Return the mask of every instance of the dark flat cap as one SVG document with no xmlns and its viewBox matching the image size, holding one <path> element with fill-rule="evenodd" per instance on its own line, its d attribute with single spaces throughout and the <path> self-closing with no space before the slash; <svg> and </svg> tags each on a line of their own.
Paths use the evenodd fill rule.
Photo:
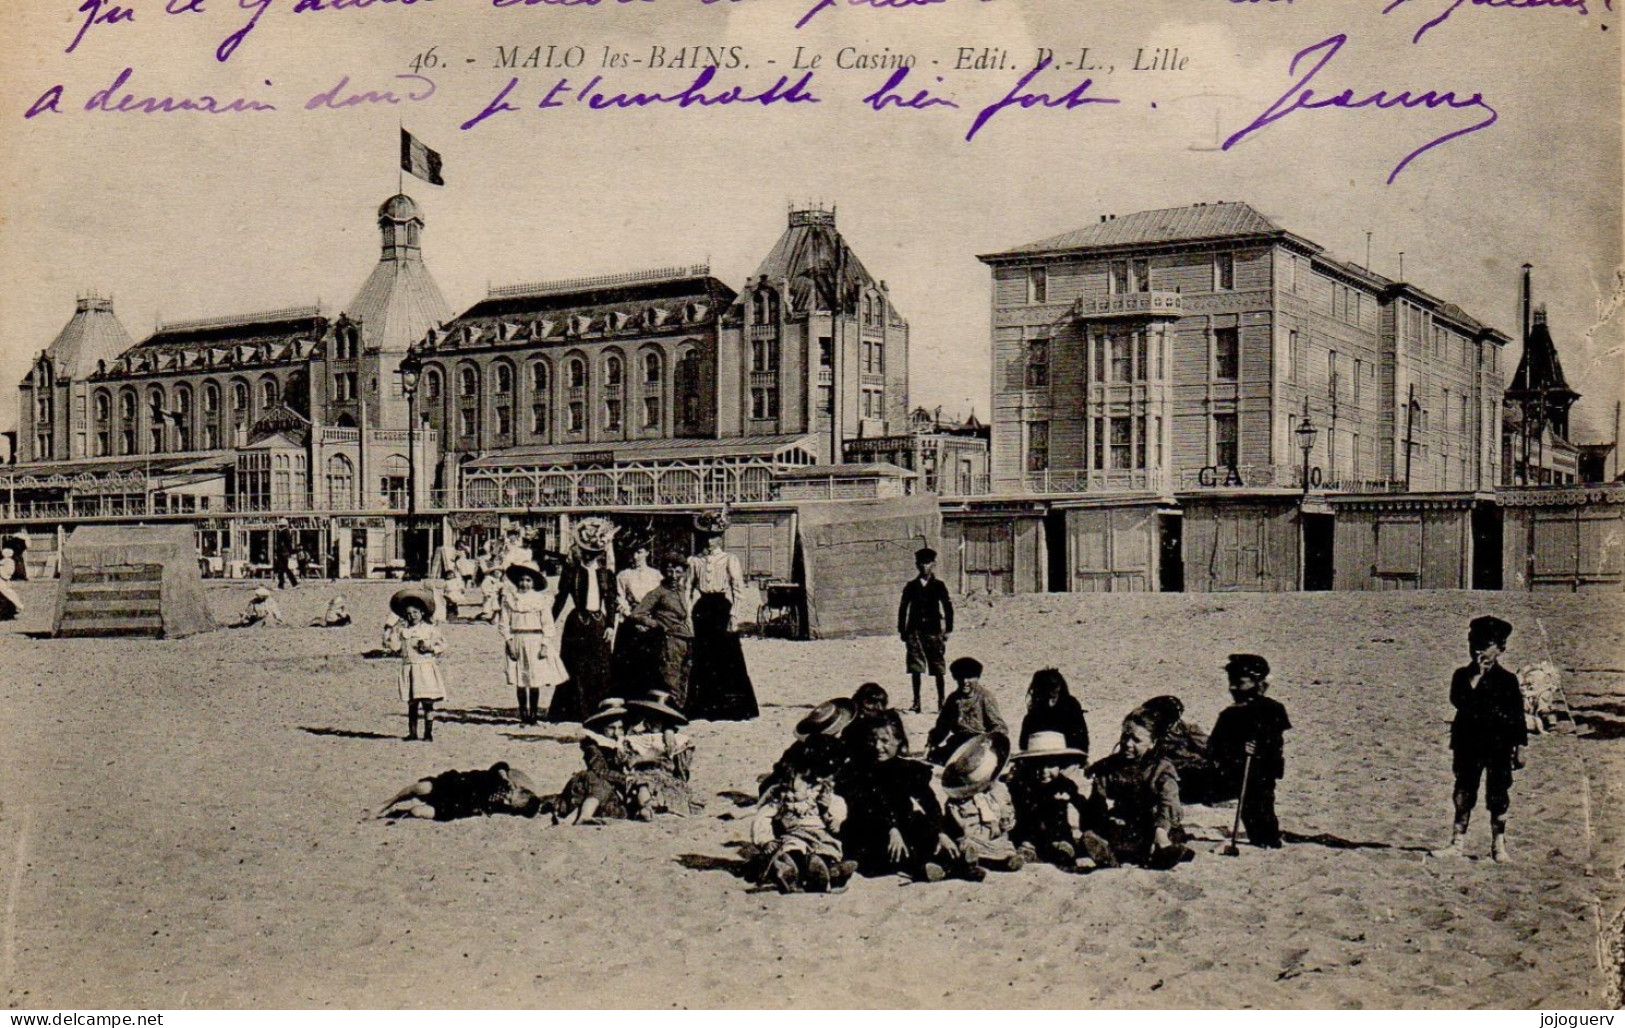
<svg viewBox="0 0 1625 1028">
<path fill-rule="evenodd" d="M 1267 660 L 1262 656 L 1254 654 L 1230 654 L 1224 669 L 1229 675 L 1243 676 L 1259 680 L 1267 678 L 1270 672 L 1270 667 Z"/>
<path fill-rule="evenodd" d="M 1469 625 L 1469 639 L 1471 644 L 1484 643 L 1494 643 L 1504 647 L 1514 627 L 1508 622 L 1495 616 L 1481 616 L 1473 619 Z"/>
<path fill-rule="evenodd" d="M 970 657 L 961 657 L 954 660 L 949 667 L 950 673 L 955 680 L 979 679 L 983 671 L 983 665 L 977 659 Z"/>
</svg>

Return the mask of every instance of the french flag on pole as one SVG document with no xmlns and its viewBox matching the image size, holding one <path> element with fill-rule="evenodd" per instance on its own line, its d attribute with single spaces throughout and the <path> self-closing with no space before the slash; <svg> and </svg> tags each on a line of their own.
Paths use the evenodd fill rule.
<svg viewBox="0 0 1625 1028">
<path fill-rule="evenodd" d="M 429 148 L 402 127 L 400 142 L 401 151 L 400 160 L 401 170 L 433 185 L 441 186 L 445 184 L 441 174 L 442 159 L 440 154 Z"/>
</svg>

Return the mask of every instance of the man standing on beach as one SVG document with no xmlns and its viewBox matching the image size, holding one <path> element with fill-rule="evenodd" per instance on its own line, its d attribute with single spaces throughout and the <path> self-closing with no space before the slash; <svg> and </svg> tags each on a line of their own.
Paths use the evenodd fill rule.
<svg viewBox="0 0 1625 1028">
<path fill-rule="evenodd" d="M 906 646 L 907 664 L 913 691 L 912 712 L 921 713 L 921 676 L 928 671 L 935 679 L 939 712 L 944 704 L 946 667 L 945 662 L 946 640 L 953 630 L 954 608 L 945 584 L 935 577 L 936 550 L 926 547 L 916 552 L 917 575 L 904 586 L 898 614 L 898 632 Z"/>
</svg>

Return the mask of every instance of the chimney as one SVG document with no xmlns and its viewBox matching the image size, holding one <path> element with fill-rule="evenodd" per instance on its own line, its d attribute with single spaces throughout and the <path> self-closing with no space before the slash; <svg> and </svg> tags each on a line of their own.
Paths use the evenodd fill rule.
<svg viewBox="0 0 1625 1028">
<path fill-rule="evenodd" d="M 1522 267 L 1522 278 L 1520 304 L 1520 317 L 1521 337 L 1523 342 L 1527 344 L 1532 324 L 1532 265 L 1526 262 Z"/>
</svg>

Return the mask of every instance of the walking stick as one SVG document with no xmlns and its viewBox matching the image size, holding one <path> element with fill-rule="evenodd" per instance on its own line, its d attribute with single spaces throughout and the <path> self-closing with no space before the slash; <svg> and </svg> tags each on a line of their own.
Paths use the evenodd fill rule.
<svg viewBox="0 0 1625 1028">
<path fill-rule="evenodd" d="M 1245 801 L 1250 778 L 1250 773 L 1254 754 L 1248 752 L 1244 765 L 1244 774 L 1229 841 L 1221 851 L 1224 856 L 1239 856 L 1237 841 L 1240 826 L 1242 811 Z"/>
</svg>

